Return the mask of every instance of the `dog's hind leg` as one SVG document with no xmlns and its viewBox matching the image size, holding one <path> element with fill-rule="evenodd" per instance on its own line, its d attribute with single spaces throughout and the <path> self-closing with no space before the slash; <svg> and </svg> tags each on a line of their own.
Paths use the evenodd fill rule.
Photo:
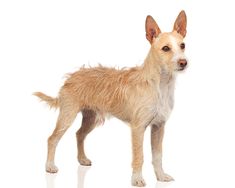
<svg viewBox="0 0 235 188">
<path fill-rule="evenodd" d="M 97 114 L 95 111 L 88 109 L 84 109 L 82 112 L 83 117 L 82 122 L 82 124 L 80 128 L 77 132 L 76 134 L 77 142 L 78 156 L 78 160 L 80 164 L 85 166 L 89 166 L 91 165 L 91 161 L 87 158 L 84 149 L 84 141 L 87 135 L 96 127 L 97 122 Z"/>
<path fill-rule="evenodd" d="M 70 127 L 76 117 L 77 113 L 79 112 L 79 108 L 77 107 L 72 103 L 68 104 L 62 105 L 60 106 L 60 110 L 57 122 L 56 127 L 52 134 L 48 139 L 48 152 L 46 166 L 46 171 L 50 173 L 56 173 L 58 170 L 54 163 L 54 159 L 55 155 L 56 147 L 61 138 L 69 127 Z"/>
</svg>

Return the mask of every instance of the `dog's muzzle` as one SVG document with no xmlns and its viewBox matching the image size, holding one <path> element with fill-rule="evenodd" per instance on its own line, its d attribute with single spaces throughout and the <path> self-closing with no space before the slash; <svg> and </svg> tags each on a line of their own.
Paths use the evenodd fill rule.
<svg viewBox="0 0 235 188">
<path fill-rule="evenodd" d="M 180 59 L 178 62 L 178 68 L 179 66 L 178 71 L 181 71 L 185 69 L 187 65 L 187 60 L 185 59 Z"/>
</svg>

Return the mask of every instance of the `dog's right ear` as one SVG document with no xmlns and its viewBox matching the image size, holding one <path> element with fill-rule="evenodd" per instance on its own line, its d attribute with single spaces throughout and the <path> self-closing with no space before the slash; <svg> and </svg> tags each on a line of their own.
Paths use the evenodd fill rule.
<svg viewBox="0 0 235 188">
<path fill-rule="evenodd" d="M 145 25 L 146 35 L 147 40 L 150 42 L 151 45 L 153 41 L 153 38 L 156 38 L 161 32 L 161 31 L 155 20 L 151 17 L 153 16 L 148 15 L 146 19 Z"/>
</svg>

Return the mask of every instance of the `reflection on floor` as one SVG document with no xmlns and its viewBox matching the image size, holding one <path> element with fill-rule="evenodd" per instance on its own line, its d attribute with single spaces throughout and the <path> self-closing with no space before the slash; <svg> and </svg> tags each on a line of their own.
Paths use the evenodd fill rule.
<svg viewBox="0 0 235 188">
<path fill-rule="evenodd" d="M 47 188 L 55 188 L 55 179 L 57 175 L 56 173 L 54 174 L 46 173 L 45 177 L 46 175 L 46 180 Z"/>
<path fill-rule="evenodd" d="M 83 166 L 79 165 L 78 167 L 77 174 L 77 188 L 84 188 L 84 183 L 87 171 L 90 169 L 90 166 Z M 46 173 L 46 180 L 47 188 L 56 188 L 55 185 L 55 181 L 57 174 L 54 174 Z"/>
<path fill-rule="evenodd" d="M 88 166 L 83 166 L 79 165 L 78 167 L 77 174 L 77 188 L 84 188 L 84 184 L 86 176 L 86 174 L 89 170 L 92 167 Z M 46 173 L 46 182 L 47 188 L 56 188 L 55 186 L 55 182 L 57 175 L 58 174 L 54 174 Z M 166 188 L 172 184 L 174 182 L 157 182 L 155 188 Z"/>
</svg>

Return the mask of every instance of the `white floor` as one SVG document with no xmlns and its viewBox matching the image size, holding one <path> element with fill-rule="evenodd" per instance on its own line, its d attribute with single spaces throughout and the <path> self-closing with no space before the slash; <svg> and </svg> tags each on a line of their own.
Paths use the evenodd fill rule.
<svg viewBox="0 0 235 188">
<path fill-rule="evenodd" d="M 86 146 L 88 155 L 93 162 L 91 167 L 80 166 L 76 160 L 76 145 L 75 132 L 81 119 L 80 114 L 72 128 L 68 131 L 61 141 L 59 145 L 56 157 L 56 161 L 59 168 L 58 174 L 49 174 L 44 172 L 44 164 L 46 156 L 46 141 L 47 137 L 53 128 L 51 124 L 56 116 L 56 113 L 45 108 L 37 104 L 34 109 L 35 114 L 30 117 L 36 120 L 36 123 L 28 124 L 27 129 L 22 135 L 19 125 L 5 141 L 1 139 L 1 146 L 2 150 L 1 159 L 1 176 L 0 187 L 31 187 L 62 188 L 66 187 L 87 188 L 97 188 L 101 187 L 106 188 L 116 188 L 131 187 L 130 181 L 131 173 L 131 156 L 129 128 L 119 121 L 115 119 L 108 120 L 103 127 L 98 127 L 91 133 L 87 139 Z M 145 148 L 145 160 L 143 172 L 144 177 L 147 183 L 147 188 L 163 188 L 167 187 L 171 188 L 202 187 L 234 187 L 235 183 L 234 175 L 235 167 L 233 146 L 234 140 L 232 131 L 225 137 L 224 135 L 226 131 L 216 127 L 210 131 L 204 132 L 197 129 L 192 121 L 190 125 L 186 125 L 184 121 L 182 122 L 173 123 L 174 114 L 167 128 L 164 143 L 164 165 L 166 172 L 170 174 L 175 178 L 175 182 L 165 183 L 157 182 L 154 175 L 151 162 L 149 130 L 146 131 Z"/>
</svg>

